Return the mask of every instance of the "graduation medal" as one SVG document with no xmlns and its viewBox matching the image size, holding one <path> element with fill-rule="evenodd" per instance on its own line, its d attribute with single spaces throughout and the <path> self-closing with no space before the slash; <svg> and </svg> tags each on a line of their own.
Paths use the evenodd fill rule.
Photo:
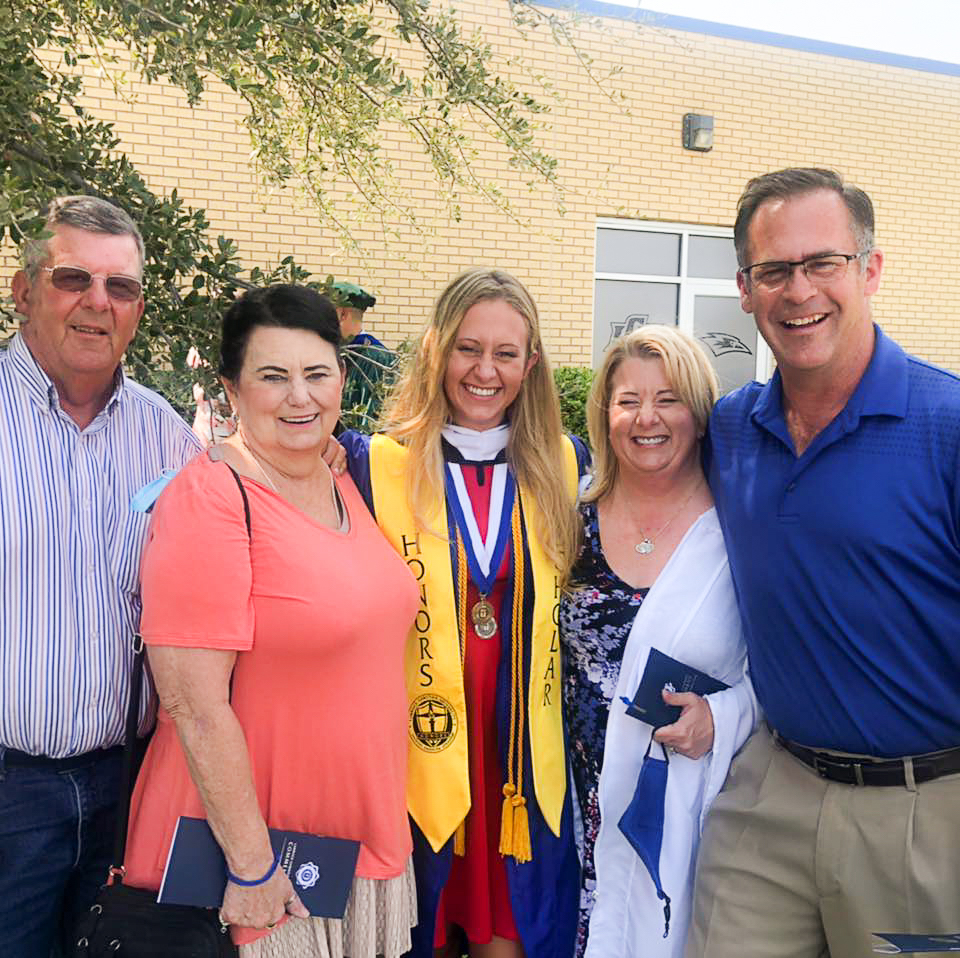
<svg viewBox="0 0 960 958">
<path fill-rule="evenodd" d="M 445 471 L 445 487 L 447 502 L 463 549 L 470 578 L 479 592 L 479 600 L 469 608 L 474 634 L 485 641 L 496 635 L 499 629 L 493 604 L 488 600 L 510 539 L 512 516 L 516 495 L 515 481 L 505 463 L 494 464 L 491 497 L 486 536 L 478 528 L 459 464 L 447 463 Z M 464 592 L 460 601 L 467 600 Z"/>
<path fill-rule="evenodd" d="M 497 632 L 498 628 L 492 604 L 488 602 L 486 596 L 481 595 L 480 600 L 471 608 L 471 617 L 475 632 L 480 639 L 491 639 Z"/>
</svg>

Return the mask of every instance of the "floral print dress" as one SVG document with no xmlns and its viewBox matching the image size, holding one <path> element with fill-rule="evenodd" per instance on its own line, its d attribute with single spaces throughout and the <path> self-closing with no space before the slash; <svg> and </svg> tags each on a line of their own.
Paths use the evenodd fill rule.
<svg viewBox="0 0 960 958">
<path fill-rule="evenodd" d="M 580 908 L 577 938 L 577 956 L 583 956 L 586 945 L 589 919 L 596 893 L 594 847 L 600 825 L 598 786 L 603 757 L 605 728 L 611 701 L 615 693 L 626 642 L 635 617 L 648 589 L 637 589 L 620 580 L 608 566 L 602 552 L 595 502 L 580 506 L 585 541 L 572 574 L 574 590 L 563 598 L 560 611 L 561 637 L 565 659 L 564 680 L 564 704 L 573 777 L 584 830 Z"/>
</svg>

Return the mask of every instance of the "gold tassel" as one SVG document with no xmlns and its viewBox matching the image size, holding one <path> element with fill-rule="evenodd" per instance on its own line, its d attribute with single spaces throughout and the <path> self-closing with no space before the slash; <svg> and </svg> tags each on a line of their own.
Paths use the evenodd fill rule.
<svg viewBox="0 0 960 958">
<path fill-rule="evenodd" d="M 520 795 L 515 795 L 512 800 L 513 806 L 513 856 L 518 865 L 532 860 L 532 852 L 529 828 L 528 814 L 524 797 Z"/>
<path fill-rule="evenodd" d="M 454 855 L 464 857 L 466 851 L 465 818 L 458 826 L 454 834 Z"/>
<path fill-rule="evenodd" d="M 509 780 L 503 787 L 504 800 L 501 815 L 500 855 L 511 855 L 518 864 L 532 861 L 532 850 L 526 801 L 523 796 L 524 697 L 522 666 L 524 557 L 518 497 L 515 502 L 512 519 L 514 560 L 513 611 L 511 634 L 511 699 L 508 762 L 508 778 L 513 779 L 513 772 L 516 768 L 516 784 Z"/>
<path fill-rule="evenodd" d="M 508 783 L 503 786 L 504 799 L 501 814 L 501 829 L 499 851 L 502 856 L 513 854 L 514 834 L 514 810 L 512 804 L 516 790 L 512 784 Z"/>
</svg>

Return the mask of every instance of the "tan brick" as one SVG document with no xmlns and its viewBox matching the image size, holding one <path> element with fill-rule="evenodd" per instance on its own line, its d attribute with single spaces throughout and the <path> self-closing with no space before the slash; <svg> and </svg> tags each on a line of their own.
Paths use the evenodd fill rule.
<svg viewBox="0 0 960 958">
<path fill-rule="evenodd" d="M 237 239 L 247 264 L 268 264 L 291 251 L 313 274 L 359 279 L 380 294 L 371 325 L 395 342 L 416 334 L 442 285 L 459 269 L 477 262 L 494 262 L 522 276 L 541 301 L 547 346 L 555 362 L 580 363 L 588 360 L 593 293 L 594 229 L 598 217 L 635 216 L 671 222 L 731 226 L 740 189 L 749 176 L 787 164 L 834 165 L 870 192 L 878 209 L 878 239 L 888 254 L 884 284 L 875 304 L 877 317 L 909 350 L 960 369 L 960 273 L 950 266 L 960 258 L 960 165 L 951 138 L 942 134 L 944 118 L 960 115 L 960 78 L 675 31 L 645 28 L 612 18 L 577 30 L 578 41 L 598 65 L 618 63 L 623 71 L 608 85 L 624 93 L 623 110 L 609 101 L 584 74 L 571 50 L 555 47 L 545 30 L 520 37 L 509 22 L 507 5 L 480 0 L 458 0 L 457 11 L 471 28 L 481 26 L 506 74 L 531 89 L 533 73 L 547 75 L 560 99 L 542 119 L 541 145 L 557 157 L 567 215 L 557 214 L 551 187 L 526 185 L 536 177 L 507 168 L 503 148 L 476 136 L 478 176 L 499 182 L 523 226 L 467 193 L 459 197 L 463 219 L 451 221 L 424 153 L 403 130 L 385 128 L 380 142 L 427 232 L 422 236 L 401 224 L 398 238 L 385 237 L 374 219 L 354 227 L 364 253 L 344 253 L 334 228 L 321 222 L 292 190 L 267 192 L 247 164 L 250 145 L 242 103 L 226 88 L 210 82 L 200 105 L 191 109 L 182 93 L 163 83 L 145 84 L 130 70 L 118 48 L 116 71 L 128 70 L 122 99 L 89 62 L 86 105 L 115 124 L 122 145 L 156 191 L 176 189 L 188 204 L 206 207 L 214 236 L 221 231 Z M 685 153 L 679 141 L 684 112 L 710 112 L 716 119 L 716 148 L 707 155 Z M 0 249 L 0 287 L 6 287 L 17 262 L 8 246 Z M 350 212 L 352 190 L 342 183 L 333 190 L 340 211 Z M 413 70 L 417 58 L 401 50 L 398 58 Z"/>
</svg>

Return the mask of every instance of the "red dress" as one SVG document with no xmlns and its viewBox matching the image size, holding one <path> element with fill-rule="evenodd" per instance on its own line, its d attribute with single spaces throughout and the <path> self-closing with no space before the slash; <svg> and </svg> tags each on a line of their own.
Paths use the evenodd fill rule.
<svg viewBox="0 0 960 958">
<path fill-rule="evenodd" d="M 464 857 L 454 855 L 450 876 L 440 898 L 435 929 L 434 947 L 442 947 L 446 942 L 448 924 L 462 927 L 471 943 L 487 943 L 494 936 L 516 941 L 519 937 L 512 914 L 504 858 L 499 854 L 502 790 L 505 779 L 500 760 L 496 714 L 496 686 L 503 636 L 502 628 L 489 640 L 478 637 L 468 614 L 464 674 L 467 717 L 471 807 L 466 819 L 466 853 Z M 487 529 L 494 466 L 465 464 L 462 472 L 479 530 Z M 499 615 L 511 568 L 511 547 L 507 546 L 489 600 Z M 479 600 L 479 593 L 473 583 L 468 581 L 467 609 Z"/>
</svg>

